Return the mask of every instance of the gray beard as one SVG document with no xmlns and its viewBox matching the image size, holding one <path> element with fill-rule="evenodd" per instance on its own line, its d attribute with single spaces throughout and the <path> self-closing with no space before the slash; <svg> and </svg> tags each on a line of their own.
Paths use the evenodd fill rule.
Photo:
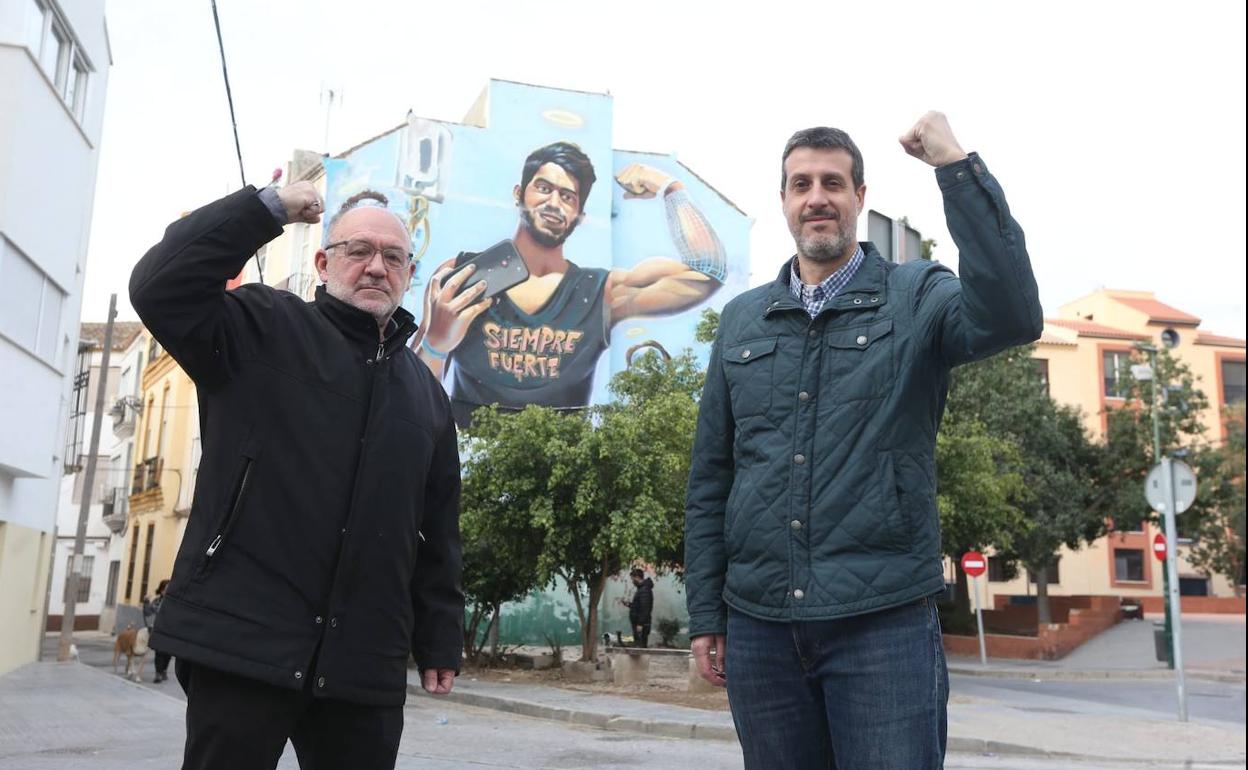
<svg viewBox="0 0 1248 770">
<path fill-rule="evenodd" d="M 835 235 L 817 236 L 813 238 L 797 238 L 798 253 L 815 263 L 825 264 L 841 259 L 850 247 L 855 243 L 854 234 L 842 229 Z"/>
</svg>

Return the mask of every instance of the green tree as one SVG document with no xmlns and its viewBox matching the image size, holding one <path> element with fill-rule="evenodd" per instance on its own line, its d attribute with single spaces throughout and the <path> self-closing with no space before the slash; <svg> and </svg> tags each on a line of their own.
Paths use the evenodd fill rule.
<svg viewBox="0 0 1248 770">
<path fill-rule="evenodd" d="M 1227 409 L 1224 418 L 1226 437 L 1223 443 L 1199 454 L 1197 468 L 1200 481 L 1199 497 L 1209 503 L 1187 529 L 1194 539 L 1187 558 L 1192 566 L 1209 574 L 1221 574 L 1229 579 L 1237 595 L 1241 595 L 1240 589 L 1245 569 L 1245 405 L 1241 402 Z"/>
<path fill-rule="evenodd" d="M 1164 453 L 1183 448 L 1193 452 L 1202 451 L 1205 441 L 1201 413 L 1210 406 L 1189 367 L 1163 348 L 1156 355 L 1156 382 L 1136 380 L 1127 366 L 1117 373 L 1119 392 L 1125 397 L 1121 406 L 1105 408 L 1106 439 L 1097 474 L 1101 482 L 1093 503 L 1106 527 L 1126 531 L 1156 517 L 1143 500 L 1144 479 L 1156 463 L 1156 448 L 1154 440 L 1153 415 L 1157 411 L 1161 448 Z M 1205 517 L 1210 500 L 1201 495 L 1184 522 Z M 1131 359 L 1131 363 L 1142 364 L 1150 363 L 1144 353 L 1136 352 Z M 1152 398 L 1155 383 L 1158 398 Z"/>
<path fill-rule="evenodd" d="M 1098 465 L 1099 451 L 1086 437 L 1078 411 L 1057 405 L 1048 395 L 1032 355 L 1034 347 L 1028 346 L 1006 351 L 988 359 L 955 370 L 949 399 L 950 414 L 979 421 L 991 436 L 1014 447 L 1020 484 L 1011 494 L 1011 503 L 1022 515 L 1009 521 L 1006 535 L 990 542 L 1001 557 L 1023 563 L 1036 579 L 1040 622 L 1048 622 L 1047 571 L 1062 545 L 1076 550 L 1102 532 L 1102 515 L 1091 505 L 1097 482 L 1090 470 Z"/>
<path fill-rule="evenodd" d="M 575 423 L 548 421 L 544 410 L 530 410 L 517 414 L 502 414 L 493 409 L 477 410 L 472 426 L 462 433 L 463 479 L 460 522 L 464 562 L 463 584 L 470 609 L 465 628 L 465 647 L 471 659 L 477 659 L 492 627 L 497 625 L 502 603 L 520 599 L 545 582 L 536 567 L 542 552 L 543 531 L 533 522 L 534 501 L 550 493 L 544 482 L 551 470 L 550 456 L 542 449 L 575 440 Z M 481 627 L 488 617 L 489 625 Z"/>
<path fill-rule="evenodd" d="M 990 545 L 1009 542 L 1010 534 L 1021 526 L 1021 513 L 1014 502 L 1022 493 L 1018 453 L 1008 441 L 989 434 L 983 423 L 973 416 L 952 412 L 946 416 L 937 437 L 936 455 L 937 473 L 937 499 L 944 553 L 957 565 L 954 601 L 954 618 L 947 619 L 951 630 L 962 630 L 971 612 L 968 577 L 961 569 L 960 556 L 968 551 L 980 550 Z"/>
<path fill-rule="evenodd" d="M 473 493 L 473 507 L 487 512 L 497 506 L 509 509 L 501 525 L 504 537 L 527 537 L 529 544 L 511 544 L 517 565 L 529 557 L 538 585 L 551 585 L 560 577 L 572 592 L 582 630 L 582 660 L 592 660 L 597 650 L 599 606 L 609 578 L 637 560 L 673 568 L 683 549 L 684 498 L 702 375 L 691 352 L 668 360 L 650 351 L 612 379 L 613 404 L 572 413 L 531 406 L 517 413 L 504 414 L 489 410 L 478 411 L 465 443 L 470 471 L 481 475 L 480 490 Z M 521 580 L 512 583 L 490 576 L 499 587 L 519 586 Z"/>
<path fill-rule="evenodd" d="M 720 319 L 720 313 L 711 308 L 705 308 L 702 312 L 700 319 L 695 329 L 695 340 L 700 343 L 709 344 L 713 342 L 718 330 Z"/>
</svg>

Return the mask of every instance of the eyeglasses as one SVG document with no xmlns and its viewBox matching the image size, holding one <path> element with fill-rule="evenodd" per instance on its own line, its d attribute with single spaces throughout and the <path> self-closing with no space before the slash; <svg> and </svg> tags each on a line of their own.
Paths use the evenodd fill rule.
<svg viewBox="0 0 1248 770">
<path fill-rule="evenodd" d="M 373 258 L 374 254 L 380 252 L 386 269 L 393 271 L 398 271 L 408 267 L 414 255 L 398 247 L 380 248 L 367 241 L 361 240 L 346 240 L 328 244 L 324 247 L 325 251 L 341 246 L 346 247 L 342 254 L 350 261 L 360 263 L 369 263 Z"/>
</svg>

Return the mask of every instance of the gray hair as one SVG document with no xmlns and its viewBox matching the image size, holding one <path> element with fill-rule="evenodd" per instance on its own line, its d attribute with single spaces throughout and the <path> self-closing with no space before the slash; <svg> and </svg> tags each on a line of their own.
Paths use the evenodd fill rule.
<svg viewBox="0 0 1248 770">
<path fill-rule="evenodd" d="M 344 215 L 357 208 L 370 207 L 380 208 L 395 216 L 402 227 L 407 231 L 407 224 L 401 215 L 388 208 L 389 199 L 383 193 L 373 190 L 364 190 L 347 198 L 329 220 L 323 231 L 322 246 L 326 245 L 331 242 L 331 237 L 335 229 Z"/>
</svg>

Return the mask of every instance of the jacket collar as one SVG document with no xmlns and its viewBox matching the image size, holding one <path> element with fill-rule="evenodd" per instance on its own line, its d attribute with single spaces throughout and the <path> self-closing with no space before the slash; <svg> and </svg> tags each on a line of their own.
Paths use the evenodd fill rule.
<svg viewBox="0 0 1248 770">
<path fill-rule="evenodd" d="M 317 309 L 337 328 L 350 339 L 366 345 L 369 350 L 379 342 L 377 322 L 373 316 L 328 294 L 326 288 L 323 284 L 316 287 L 314 303 Z M 402 347 L 417 328 L 413 315 L 400 305 L 395 311 L 388 326 L 385 339 L 383 343 L 386 358 Z"/>
<path fill-rule="evenodd" d="M 887 303 L 886 283 L 887 263 L 871 242 L 860 242 L 865 258 L 848 284 L 833 298 L 826 303 L 821 314 L 828 311 L 867 306 L 878 307 Z M 792 295 L 790 286 L 791 268 L 791 258 L 783 264 L 776 279 L 770 284 L 764 316 L 769 316 L 774 312 L 796 309 L 805 312 L 804 305 Z"/>
</svg>

